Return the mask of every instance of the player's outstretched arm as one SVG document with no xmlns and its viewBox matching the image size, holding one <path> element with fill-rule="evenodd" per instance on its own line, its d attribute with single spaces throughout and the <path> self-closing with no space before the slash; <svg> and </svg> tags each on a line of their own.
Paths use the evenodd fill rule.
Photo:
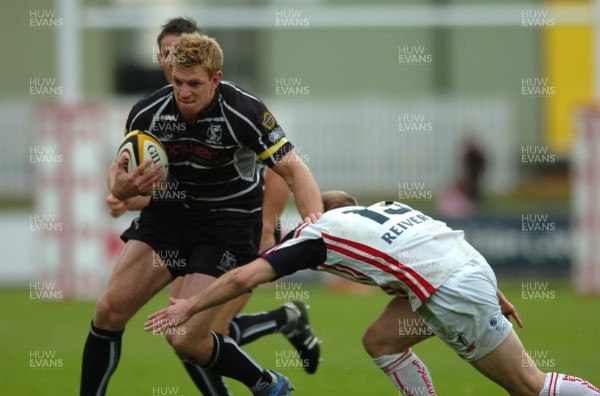
<svg viewBox="0 0 600 396">
<path fill-rule="evenodd" d="M 272 169 L 281 176 L 286 182 L 288 186 L 293 193 L 298 211 L 303 219 L 312 215 L 323 213 L 323 204 L 319 189 L 309 169 L 304 163 L 293 151 L 289 151 Z"/>
<path fill-rule="evenodd" d="M 180 299 L 170 298 L 171 305 L 150 315 L 144 326 L 145 331 L 161 332 L 169 328 L 180 326 L 188 321 L 194 314 L 226 302 L 252 289 L 260 284 L 271 281 L 276 278 L 276 273 L 271 265 L 264 258 L 259 258 L 250 263 L 228 272 L 219 278 L 206 289 L 188 299 Z"/>
<path fill-rule="evenodd" d="M 512 316 L 520 328 L 523 328 L 523 323 L 520 318 L 514 306 L 504 295 L 498 288 L 497 293 L 502 314 L 508 319 Z"/>
</svg>

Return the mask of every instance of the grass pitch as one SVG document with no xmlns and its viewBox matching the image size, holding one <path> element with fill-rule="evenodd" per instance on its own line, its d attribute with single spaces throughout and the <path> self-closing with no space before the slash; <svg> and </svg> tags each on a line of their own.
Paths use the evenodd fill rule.
<svg viewBox="0 0 600 396">
<path fill-rule="evenodd" d="M 387 377 L 373 364 L 361 345 L 361 337 L 367 327 L 380 313 L 390 298 L 378 290 L 369 295 L 337 294 L 323 287 L 303 284 L 303 291 L 310 306 L 311 323 L 322 340 L 322 362 L 316 374 L 308 375 L 289 358 L 294 353 L 289 343 L 279 334 L 267 336 L 244 347 L 264 368 L 275 369 L 287 375 L 295 385 L 297 395 L 399 395 Z M 0 289 L 0 303 L 4 312 L 0 327 L 2 343 L 0 366 L 0 395 L 73 395 L 78 394 L 82 350 L 94 308 L 94 302 L 43 302 L 31 299 L 28 289 Z M 525 328 L 517 330 L 526 348 L 544 371 L 558 371 L 582 377 L 599 386 L 600 382 L 597 359 L 600 348 L 600 299 L 585 299 L 574 294 L 566 282 L 549 281 L 543 285 L 550 293 L 538 294 L 524 293 L 528 288 L 519 281 L 499 285 L 515 305 L 525 323 Z M 142 324 L 146 315 L 165 305 L 168 293 L 164 292 L 155 297 L 130 323 L 124 336 L 120 364 L 108 387 L 108 395 L 166 395 L 187 396 L 199 394 L 176 357 L 162 337 L 142 332 Z M 503 390 L 486 379 L 458 357 L 437 339 L 432 338 L 416 346 L 414 350 L 429 367 L 438 394 L 443 396 L 504 395 Z M 277 297 L 275 289 L 266 286 L 258 289 L 247 307 L 246 313 L 275 308 L 286 302 Z M 250 395 L 245 387 L 229 379 L 230 388 L 235 395 Z"/>
</svg>

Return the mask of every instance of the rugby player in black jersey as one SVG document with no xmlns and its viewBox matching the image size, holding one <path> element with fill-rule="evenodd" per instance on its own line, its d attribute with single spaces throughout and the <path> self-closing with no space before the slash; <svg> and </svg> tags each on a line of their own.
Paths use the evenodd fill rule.
<svg viewBox="0 0 600 396">
<path fill-rule="evenodd" d="M 308 168 L 295 154 L 282 129 L 261 101 L 233 84 L 221 81 L 223 56 L 218 42 L 195 33 L 182 35 L 180 43 L 173 48 L 171 59 L 173 86 L 164 87 L 142 99 L 131 111 L 125 128 L 132 131 L 148 124 L 166 147 L 171 165 L 168 183 L 160 183 L 163 171 L 157 166 L 145 172 L 151 161 L 146 161 L 130 174 L 125 171 L 125 157 L 120 158 L 109 169 L 109 190 L 120 201 L 142 194 L 158 184 L 163 188 L 122 236 L 126 243 L 111 276 L 107 289 L 98 301 L 83 355 L 81 395 L 104 395 L 110 377 L 116 368 L 120 353 L 121 336 L 128 321 L 148 300 L 177 276 L 185 276 L 177 297 L 188 298 L 209 286 L 217 277 L 256 256 L 261 233 L 261 210 L 263 191 L 259 168 L 256 164 L 256 156 L 283 178 L 294 195 L 297 208 L 302 217 L 314 218 L 323 208 L 318 188 Z M 221 307 L 216 307 L 197 316 L 176 332 L 167 335 L 168 341 L 182 358 L 244 383 L 255 394 L 279 395 L 289 393 L 291 386 L 286 378 L 277 373 L 264 370 L 241 351 L 232 339 L 210 330 Z M 186 266 L 166 266 L 160 252 L 175 253 L 186 259 Z"/>
<path fill-rule="evenodd" d="M 251 294 L 246 294 L 225 304 L 215 320 L 212 330 L 230 336 L 240 347 L 265 335 L 280 332 L 294 345 L 302 361 L 307 363 L 302 367 L 309 373 L 314 373 L 318 366 L 320 355 L 319 341 L 312 331 L 309 324 L 306 304 L 301 301 L 291 301 L 276 310 L 254 314 L 239 314 L 250 298 Z M 265 189 L 262 210 L 262 233 L 259 250 L 262 251 L 278 243 L 278 218 L 282 213 L 288 200 L 290 193 L 285 181 L 272 170 L 265 166 Z M 179 17 L 168 20 L 157 37 L 157 42 L 159 50 L 157 60 L 168 82 L 171 83 L 172 72 L 169 60 L 173 46 L 178 43 L 183 33 L 203 33 L 192 19 Z M 204 368 L 182 359 L 183 364 L 196 385 L 203 394 L 215 396 L 230 395 L 229 391 L 222 377 Z M 109 194 L 106 200 L 112 216 L 117 217 L 127 210 L 140 210 L 149 204 L 150 196 L 137 196 L 122 201 Z M 177 296 L 184 277 L 176 277 L 171 284 L 171 296 Z M 148 125 L 144 129 L 150 129 L 153 119 L 148 119 Z"/>
</svg>

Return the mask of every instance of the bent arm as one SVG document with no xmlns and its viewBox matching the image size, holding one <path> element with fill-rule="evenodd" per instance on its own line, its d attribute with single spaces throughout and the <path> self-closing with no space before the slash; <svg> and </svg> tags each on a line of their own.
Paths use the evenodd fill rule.
<svg viewBox="0 0 600 396">
<path fill-rule="evenodd" d="M 136 196 L 129 199 L 128 210 L 134 211 L 137 210 L 141 210 L 150 204 L 151 196 Z"/>
<path fill-rule="evenodd" d="M 109 191 L 111 190 L 113 185 L 114 185 L 115 180 L 118 167 L 117 160 L 110 165 L 110 166 L 108 170 L 107 181 Z"/>
<path fill-rule="evenodd" d="M 309 169 L 304 163 L 293 151 L 289 151 L 272 169 L 283 178 L 294 195 L 296 206 L 302 218 L 306 218 L 311 214 L 323 213 L 323 205 L 319 189 Z"/>
<path fill-rule="evenodd" d="M 114 218 L 121 216 L 124 212 L 128 211 L 134 211 L 141 210 L 149 204 L 151 197 L 149 196 L 137 196 L 123 200 L 119 200 L 110 193 L 105 200 L 107 204 L 110 213 Z"/>
<path fill-rule="evenodd" d="M 278 225 L 278 219 L 284 210 L 290 195 L 290 191 L 285 181 L 270 168 L 267 171 L 263 204 L 263 223 L 260 252 L 276 244 L 275 235 L 275 231 Z"/>
</svg>

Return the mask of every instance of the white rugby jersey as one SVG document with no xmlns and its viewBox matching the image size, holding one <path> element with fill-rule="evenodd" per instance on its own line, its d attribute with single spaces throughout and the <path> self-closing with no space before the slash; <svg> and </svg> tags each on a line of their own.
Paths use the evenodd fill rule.
<svg viewBox="0 0 600 396">
<path fill-rule="evenodd" d="M 357 206 L 339 208 L 326 212 L 316 224 L 300 226 L 281 243 L 262 255 L 271 264 L 279 276 L 288 275 L 301 269 L 310 268 L 326 271 L 357 282 L 378 286 L 388 294 L 408 296 L 414 311 L 456 270 L 480 254 L 464 240 L 464 231 L 451 230 L 446 224 L 398 202 L 384 201 L 367 207 Z"/>
</svg>

